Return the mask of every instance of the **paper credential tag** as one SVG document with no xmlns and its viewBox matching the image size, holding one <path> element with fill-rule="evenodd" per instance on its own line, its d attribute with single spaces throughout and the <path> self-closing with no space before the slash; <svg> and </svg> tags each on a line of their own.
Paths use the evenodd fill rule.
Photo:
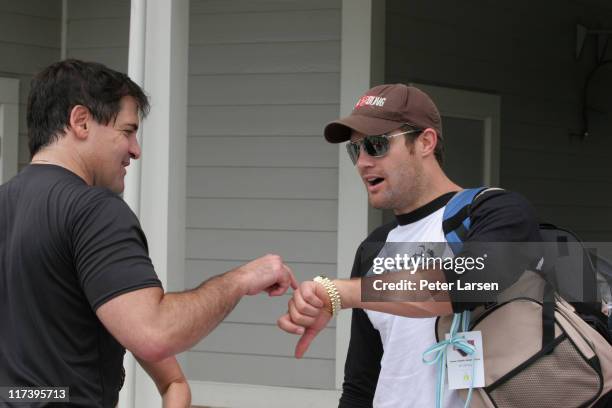
<svg viewBox="0 0 612 408">
<path fill-rule="evenodd" d="M 482 340 L 482 336 L 480 331 L 458 332 L 457 336 L 463 336 L 476 350 L 473 355 L 469 355 L 451 345 L 447 346 L 447 366 L 449 390 L 470 388 L 471 384 L 475 388 L 485 387 L 483 353 Z M 475 370 L 471 369 L 474 362 Z M 472 373 L 475 377 L 472 383 Z M 446 334 L 447 340 L 450 334 Z"/>
</svg>

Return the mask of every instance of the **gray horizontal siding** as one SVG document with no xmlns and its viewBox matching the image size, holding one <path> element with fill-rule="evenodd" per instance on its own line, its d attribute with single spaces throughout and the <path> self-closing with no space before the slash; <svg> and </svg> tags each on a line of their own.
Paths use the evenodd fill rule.
<svg viewBox="0 0 612 408">
<path fill-rule="evenodd" d="M 243 74 L 223 75 L 219 74 L 205 75 L 190 75 L 189 80 L 189 106 L 244 105 L 315 104 L 339 104 L 339 73 L 261 74 L 257 74 Z"/>
<path fill-rule="evenodd" d="M 67 57 L 102 63 L 121 72 L 127 72 L 128 58 L 130 7 L 130 0 L 113 0 L 100 2 L 95 0 L 68 0 Z"/>
<path fill-rule="evenodd" d="M 245 43 L 311 41 L 321 41 L 338 40 L 340 35 L 340 9 L 331 9 L 329 10 L 309 10 L 274 12 L 241 12 L 214 14 L 192 14 L 190 24 L 190 45 L 210 44 Z"/>
<path fill-rule="evenodd" d="M 339 106 L 340 66 L 340 1 L 246 1 L 192 1 L 190 27 L 187 196 L 187 284 L 197 284 L 205 277 L 234 268 L 255 257 L 268 253 L 280 254 L 299 280 L 310 279 L 319 274 L 334 275 L 336 258 L 338 147 L 324 142 L 322 131 L 324 124 L 337 118 Z M 243 300 L 216 331 L 187 354 L 185 370 L 191 380 L 197 380 L 315 388 L 334 388 L 335 352 L 335 330 L 333 325 L 322 334 L 302 362 L 293 358 L 296 337 L 283 334 L 274 323 L 286 309 L 289 295 L 276 298 L 257 296 Z"/>
<path fill-rule="evenodd" d="M 61 18 L 61 0 L 22 0 L 18 1 L 12 0 L 0 0 L 0 9 L 1 13 L 6 14 L 19 15 L 31 17 L 38 17 L 56 20 Z"/>
<path fill-rule="evenodd" d="M 30 160 L 27 145 L 26 105 L 32 76 L 48 65 L 58 60 L 60 55 L 61 11 L 61 0 L 26 0 L 20 1 L 0 0 L 0 56 L 0 76 L 19 79 L 19 156 L 18 160 L 19 168 L 23 168 Z"/>
<path fill-rule="evenodd" d="M 488 91 L 501 95 L 501 186 L 521 192 L 533 202 L 541 218 L 582 232 L 586 240 L 604 237 L 612 238 L 612 224 L 609 213 L 599 207 L 612 199 L 612 163 L 602 156 L 612 148 L 612 140 L 609 136 L 612 116 L 608 116 L 607 129 L 593 129 L 593 134 L 584 141 L 575 135 L 581 131 L 582 88 L 586 74 L 592 67 L 596 50 L 592 41 L 585 42 L 582 59 L 575 59 L 575 33 L 577 20 L 588 27 L 599 27 L 612 20 L 611 2 L 576 0 L 531 2 L 524 0 L 500 3 L 492 0 L 483 0 L 467 3 L 445 2 L 444 7 L 435 2 L 420 0 L 408 2 L 393 0 L 387 2 L 387 46 L 386 77 L 389 82 L 422 82 L 457 88 Z M 594 86 L 595 91 L 610 85 L 605 82 Z"/>
<path fill-rule="evenodd" d="M 188 197 L 211 198 L 261 198 L 302 199 L 337 199 L 337 169 L 253 167 L 238 168 L 228 167 L 213 167 L 209 168 L 189 167 L 187 171 L 187 191 Z"/>
<path fill-rule="evenodd" d="M 537 162 L 540 166 L 540 171 L 536 174 L 527 166 L 515 166 L 506 168 L 502 174 L 505 177 L 533 177 L 551 179 L 574 181 L 582 181 L 607 183 L 612 182 L 608 160 L 607 162 L 602 155 L 583 153 L 585 152 L 566 152 L 544 151 L 533 148 L 514 148 L 506 147 L 507 154 L 511 155 L 520 163 L 532 163 Z"/>
<path fill-rule="evenodd" d="M 224 0 L 193 0 L 191 3 L 191 15 L 227 13 L 233 14 L 244 13 L 253 14 L 251 13 L 271 12 L 281 13 L 285 11 L 304 10 L 319 10 L 326 9 L 337 10 L 340 6 L 340 0 L 310 0 L 306 1 L 300 0 L 234 0 L 230 1 Z"/>
<path fill-rule="evenodd" d="M 192 45 L 190 49 L 190 62 L 189 71 L 191 75 L 216 74 L 297 73 L 339 72 L 339 61 L 337 54 L 339 47 L 339 40 L 324 41 L 294 42 L 288 48 L 284 42 L 252 44 L 222 44 Z"/>
<path fill-rule="evenodd" d="M 538 205 L 539 215 L 543 221 L 549 222 L 564 227 L 566 223 L 565 217 L 569 206 L 574 212 L 572 222 L 572 229 L 583 231 L 603 231 L 612 230 L 612 206 L 608 203 L 590 203 L 582 205 L 578 205 L 570 203 L 562 205 L 550 205 L 535 203 Z"/>
<path fill-rule="evenodd" d="M 276 167 L 296 167 L 333 168 L 337 166 L 338 146 L 322 142 L 322 137 L 318 136 L 311 137 L 305 136 L 280 137 L 262 136 L 234 136 L 228 137 L 216 136 L 208 137 L 192 137 L 189 141 L 188 161 L 192 167 L 201 166 L 208 166 L 258 167 L 262 164 L 272 164 Z"/>
<path fill-rule="evenodd" d="M 16 14 L 3 11 L 0 15 L 0 38 L 3 42 L 24 45 L 35 46 L 39 48 L 44 48 L 57 49 L 60 42 L 59 19 L 21 14 Z"/>
<path fill-rule="evenodd" d="M 320 136 L 322 132 L 321 125 L 337 118 L 338 104 L 298 104 L 284 105 L 202 106 L 188 107 L 188 131 L 190 136 L 283 136 Z"/>
<path fill-rule="evenodd" d="M 193 351 L 189 353 L 183 364 L 184 371 L 189 374 L 189 379 L 209 379 L 220 382 L 255 384 L 274 386 L 285 386 L 290 387 L 298 385 L 302 388 L 326 389 L 334 380 L 335 361 L 330 359 L 320 359 L 306 358 L 298 360 L 293 357 L 269 356 L 264 356 L 248 354 L 236 354 Z"/>
<path fill-rule="evenodd" d="M 336 239 L 336 232 L 296 231 L 240 230 L 200 230 L 188 229 L 187 234 L 187 241 L 186 256 L 190 259 L 235 259 L 248 260 L 269 253 L 279 253 L 288 263 L 295 262 L 309 262 L 314 261 L 328 263 L 334 263 L 336 259 L 335 253 Z"/>
<path fill-rule="evenodd" d="M 71 49 L 92 48 L 100 48 L 104 49 L 111 48 L 119 48 L 128 46 L 129 42 L 129 2 L 126 0 L 127 10 L 127 17 L 119 18 L 101 18 L 95 14 L 86 19 L 69 19 L 68 40 Z"/>
<path fill-rule="evenodd" d="M 69 17 L 71 21 L 98 19 L 122 19 L 129 18 L 130 12 L 130 0 L 106 0 L 102 1 L 88 0 L 69 0 Z"/>
<path fill-rule="evenodd" d="M 122 72 L 127 72 L 127 65 L 129 49 L 126 45 L 125 47 L 109 48 L 70 48 L 67 52 L 67 57 L 79 59 L 86 61 L 92 61 L 99 62 L 115 70 Z"/>
<path fill-rule="evenodd" d="M 192 350 L 218 353 L 247 354 L 272 357 L 279 356 L 290 358 L 294 357 L 294 343 L 286 341 L 288 337 L 295 339 L 290 335 L 278 329 L 274 319 L 264 324 L 225 322 L 220 324 L 204 341 L 195 346 Z M 326 328 L 317 336 L 317 340 L 309 351 L 309 357 L 319 359 L 334 359 L 334 349 L 326 345 L 335 342 L 335 330 L 331 328 Z M 245 343 L 245 339 L 250 340 Z"/>
<path fill-rule="evenodd" d="M 0 61 L 0 72 L 8 74 L 27 74 L 27 78 L 36 73 L 52 62 L 58 59 L 59 53 L 59 48 L 44 47 L 14 43 L 4 42 L 0 34 L 0 54 L 4 56 Z M 19 92 L 22 94 L 25 92 Z"/>
<path fill-rule="evenodd" d="M 231 229 L 276 230 L 304 230 L 336 232 L 337 217 L 335 211 L 337 207 L 337 200 L 288 199 L 252 199 L 246 200 L 242 198 L 233 199 L 227 198 L 198 199 L 194 198 L 187 201 L 187 228 L 214 229 L 224 228 Z M 226 217 L 229 212 L 233 217 Z"/>
</svg>

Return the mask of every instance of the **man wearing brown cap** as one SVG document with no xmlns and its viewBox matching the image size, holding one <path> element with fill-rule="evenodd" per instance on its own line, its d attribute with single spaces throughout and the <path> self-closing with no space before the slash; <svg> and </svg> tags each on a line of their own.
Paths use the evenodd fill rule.
<svg viewBox="0 0 612 408">
<path fill-rule="evenodd" d="M 441 117 L 430 97 L 417 88 L 400 84 L 375 86 L 359 99 L 350 115 L 327 125 L 324 132 L 326 140 L 332 143 L 346 142 L 346 148 L 366 188 L 370 204 L 376 208 L 394 210 L 396 220 L 377 229 L 364 240 L 357 251 L 350 280 L 333 280 L 323 277 L 302 284 L 289 302 L 289 311 L 279 319 L 278 324 L 284 330 L 301 336 L 296 347 L 296 357 L 301 357 L 318 333 L 340 309 L 353 308 L 351 335 L 340 407 L 433 407 L 435 403 L 436 372 L 434 367 L 422 364 L 422 353 L 436 342 L 434 333 L 435 317 L 465 310 L 476 305 L 459 301 L 455 290 L 437 292 L 437 301 L 362 302 L 362 285 L 371 273 L 373 259 L 379 252 L 370 253 L 377 242 L 436 243 L 445 241 L 442 219 L 446 204 L 462 188 L 450 180 L 442 169 L 443 147 Z M 539 235 L 534 211 L 521 195 L 497 189 L 483 193 L 472 203 L 470 228 L 464 242 L 539 241 Z M 428 270 L 413 274 L 414 279 L 426 272 L 429 281 L 447 282 L 453 279 L 452 270 Z M 446 391 L 444 407 L 459 407 L 463 405 L 456 393 Z"/>
</svg>

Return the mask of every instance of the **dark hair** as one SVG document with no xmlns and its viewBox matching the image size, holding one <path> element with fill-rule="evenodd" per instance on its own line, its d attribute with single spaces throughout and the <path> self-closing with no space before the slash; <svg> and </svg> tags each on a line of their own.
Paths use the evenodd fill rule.
<svg viewBox="0 0 612 408">
<path fill-rule="evenodd" d="M 444 161 L 444 146 L 442 136 L 439 134 L 437 134 L 437 142 L 436 146 L 434 150 L 434 155 L 441 168 Z M 413 143 L 422 133 L 423 129 L 413 125 L 406 124 L 401 127 L 401 129 L 406 131 L 415 130 L 420 130 L 420 133 L 413 133 L 405 135 L 406 141 Z"/>
<path fill-rule="evenodd" d="M 52 143 L 65 134 L 65 130 L 69 125 L 70 114 L 74 106 L 81 105 L 89 109 L 95 121 L 101 124 L 106 125 L 116 118 L 121 109 L 120 102 L 123 97 L 131 96 L 135 99 L 139 112 L 143 117 L 147 115 L 149 110 L 149 101 L 142 89 L 125 74 L 115 71 L 99 63 L 88 62 L 72 59 L 68 59 L 52 64 L 36 75 L 32 80 L 27 109 L 27 119 L 29 146 L 30 153 L 33 157 L 40 149 Z"/>
</svg>

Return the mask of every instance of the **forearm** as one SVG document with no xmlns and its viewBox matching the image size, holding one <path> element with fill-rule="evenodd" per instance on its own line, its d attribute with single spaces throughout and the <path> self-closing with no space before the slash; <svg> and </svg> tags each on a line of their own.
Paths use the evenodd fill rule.
<svg viewBox="0 0 612 408">
<path fill-rule="evenodd" d="M 215 328 L 229 313 L 244 295 L 255 295 L 266 290 L 270 296 L 281 296 L 290 287 L 297 287 L 295 277 L 279 256 L 269 254 L 216 277 L 210 279 L 195 289 L 179 293 L 164 294 L 162 289 L 158 287 L 144 288 L 125 293 L 111 299 L 95 310 L 98 317 L 110 333 L 127 349 L 142 359 L 148 361 L 158 361 L 188 349 Z"/>
<path fill-rule="evenodd" d="M 295 354 L 296 358 L 302 357 L 317 334 L 328 324 L 333 312 L 338 309 L 338 296 L 342 308 L 367 309 L 402 316 L 424 318 L 452 314 L 451 302 L 447 300 L 443 301 L 439 299 L 448 299 L 448 292 L 439 290 L 423 292 L 418 294 L 429 301 L 421 301 L 422 298 L 415 297 L 416 301 L 407 301 L 403 298 L 393 297 L 386 301 L 362 301 L 362 283 L 367 287 L 369 277 L 346 280 L 336 280 L 332 281 L 335 288 L 325 279 L 321 280 L 303 282 L 290 300 L 288 306 L 288 312 L 280 317 L 277 322 L 278 326 L 286 332 L 297 334 L 301 336 L 296 345 Z M 385 278 L 394 280 L 402 278 L 402 273 L 388 274 Z M 384 296 L 373 295 L 365 300 L 387 300 Z M 406 278 L 415 279 L 412 275 Z M 429 278 L 435 276 L 429 273 Z M 335 302 L 333 307 L 331 298 Z M 363 313 L 360 309 L 356 312 Z"/>
<path fill-rule="evenodd" d="M 141 365 L 153 380 L 163 400 L 163 408 L 186 408 L 190 406 L 191 402 L 191 393 L 189 385 L 175 357 L 170 357 L 161 361 L 152 363 L 138 359 L 139 364 Z"/>
<path fill-rule="evenodd" d="M 393 300 L 374 302 L 369 301 L 365 303 L 362 299 L 362 278 L 357 278 L 348 280 L 335 280 L 333 281 L 338 289 L 341 299 L 343 309 L 358 308 L 376 311 L 408 317 L 421 318 L 452 314 L 452 307 L 447 293 L 436 293 L 424 292 L 414 297 L 424 301 L 397 301 Z M 397 275 L 396 279 L 400 279 L 419 280 L 418 274 L 406 275 L 402 274 Z"/>
<path fill-rule="evenodd" d="M 182 379 L 184 380 L 171 383 L 166 390 L 162 395 L 163 403 L 163 408 L 186 408 L 191 406 L 191 393 L 190 388 L 186 380 Z"/>
<path fill-rule="evenodd" d="M 156 332 L 163 336 L 163 342 L 167 344 L 166 353 L 172 355 L 188 349 L 213 330 L 234 308 L 245 293 L 245 288 L 236 272 L 232 271 L 216 276 L 206 281 L 195 289 L 179 293 L 169 293 L 163 296 L 159 304 L 157 316 L 154 322 Z"/>
</svg>

